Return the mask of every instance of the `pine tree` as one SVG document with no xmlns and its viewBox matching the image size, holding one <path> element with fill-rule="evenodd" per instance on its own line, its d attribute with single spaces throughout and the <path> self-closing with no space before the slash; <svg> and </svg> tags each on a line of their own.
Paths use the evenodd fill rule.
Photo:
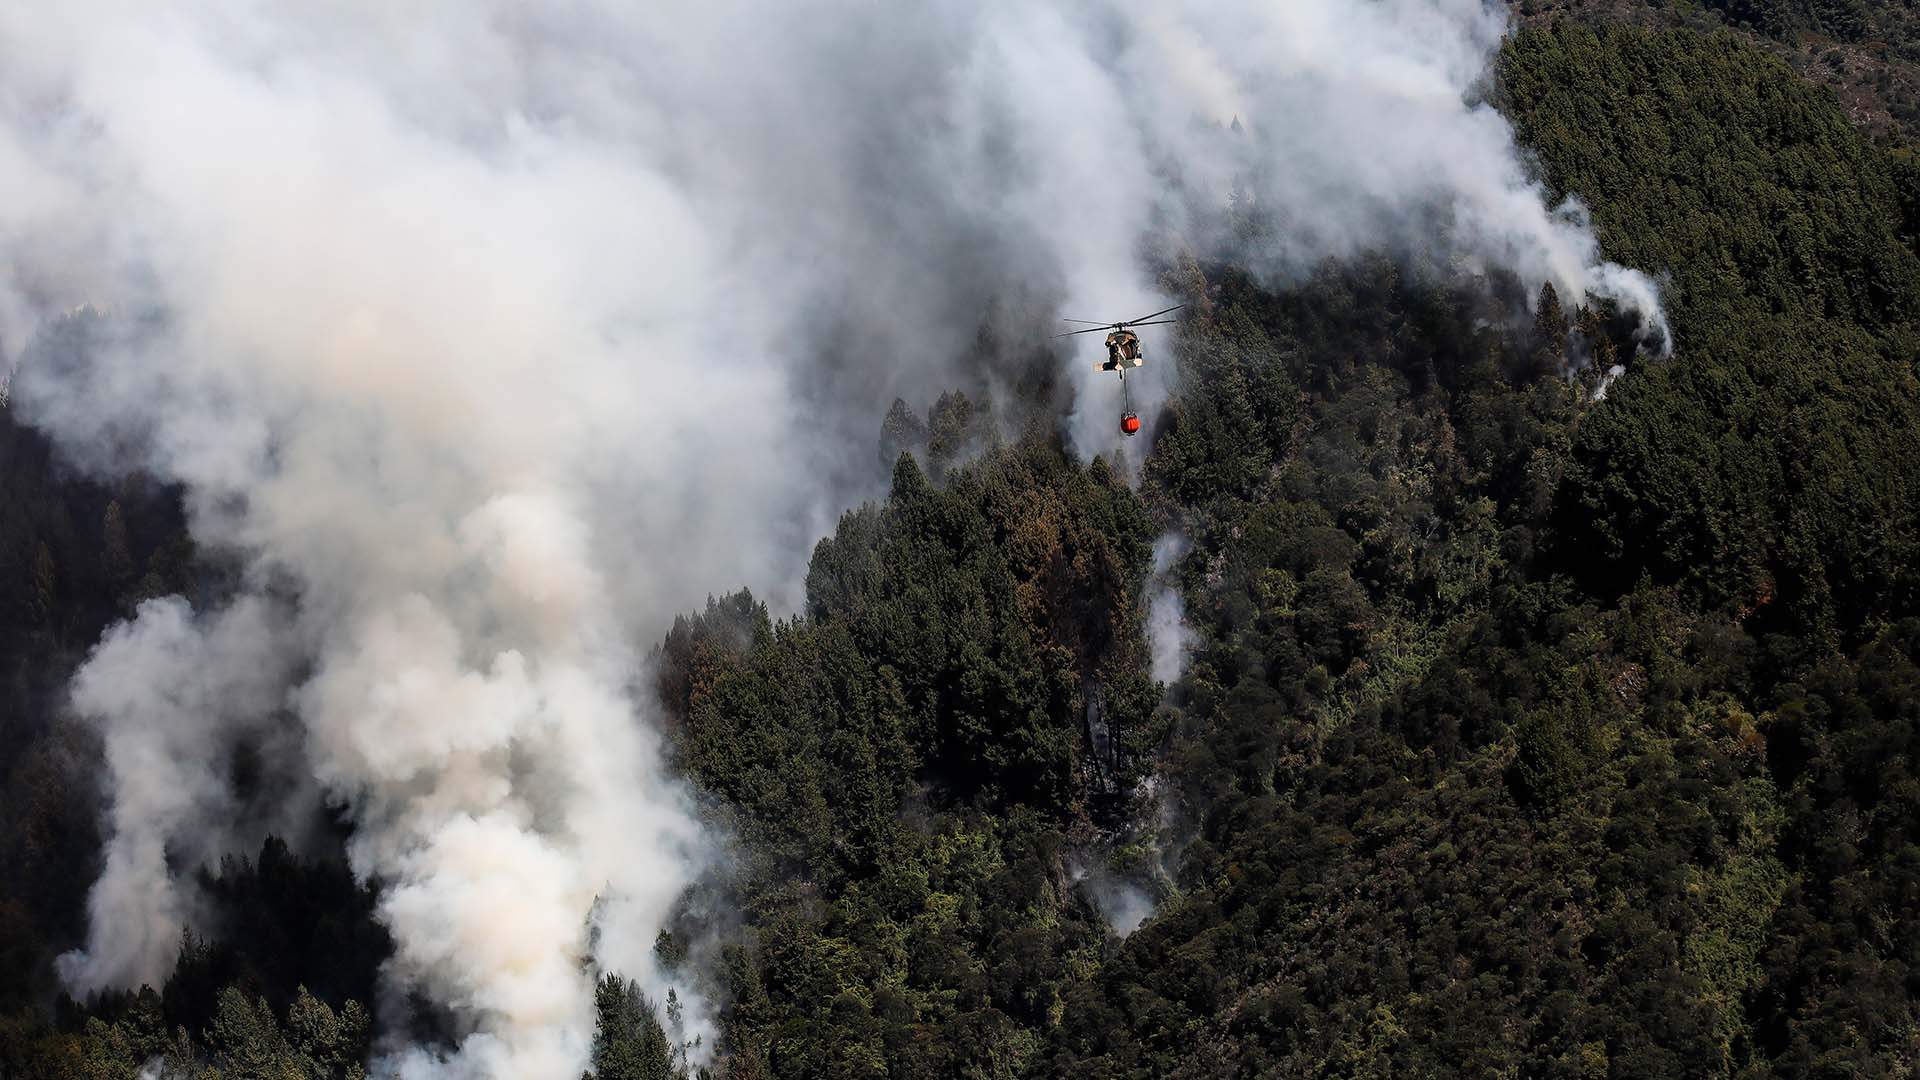
<svg viewBox="0 0 1920 1080">
<path fill-rule="evenodd" d="M 302 985 L 288 1011 L 287 1027 L 293 1046 L 304 1060 L 307 1071 L 318 1077 L 349 1077 L 354 1075 L 365 1052 L 368 1033 L 368 1016 L 358 1002 L 350 1001 L 337 1013 L 324 1002 L 316 998 Z"/>
<path fill-rule="evenodd" d="M 908 454 L 902 454 L 896 461 L 893 474 L 890 495 L 891 499 L 897 503 L 916 505 L 933 494 L 933 488 L 914 458 Z"/>
<path fill-rule="evenodd" d="M 926 423 L 901 399 L 896 398 L 885 417 L 879 442 L 880 459 L 883 464 L 891 464 L 902 453 L 924 452 L 927 448 L 928 432 Z"/>
<path fill-rule="evenodd" d="M 963 393 L 949 390 L 938 398 L 930 413 L 928 451 L 929 461 L 937 477 L 964 450 L 971 441 L 976 410 L 974 403 Z"/>
<path fill-rule="evenodd" d="M 272 1012 L 264 999 L 250 998 L 236 986 L 229 986 L 220 993 L 209 1037 L 223 1076 L 233 1080 L 280 1080 L 300 1074 Z"/>
<path fill-rule="evenodd" d="M 36 542 L 33 559 L 30 567 L 27 593 L 29 609 L 29 621 L 35 626 L 45 626 L 51 622 L 55 611 L 56 598 L 56 566 L 51 552 L 45 542 Z"/>
<path fill-rule="evenodd" d="M 135 569 L 123 513 L 118 500 L 109 501 L 105 512 L 102 529 L 103 542 L 102 553 L 102 567 L 107 580 L 117 588 L 133 578 Z"/>
<path fill-rule="evenodd" d="M 1533 373 L 1540 378 L 1560 374 L 1566 368 L 1567 319 L 1553 283 L 1543 283 L 1538 299 L 1532 336 L 1533 349 L 1532 358 Z"/>
<path fill-rule="evenodd" d="M 601 978 L 596 993 L 597 1024 L 591 1055 L 591 1080 L 671 1080 L 673 1074 L 671 1049 L 665 1033 L 636 984 L 612 973 Z"/>
<path fill-rule="evenodd" d="M 1610 382 L 1612 369 L 1619 364 L 1618 350 L 1607 333 L 1605 320 L 1590 307 L 1583 306 L 1575 312 L 1572 325 L 1590 353 L 1579 375 L 1580 385 L 1590 398 L 1595 396 Z"/>
</svg>

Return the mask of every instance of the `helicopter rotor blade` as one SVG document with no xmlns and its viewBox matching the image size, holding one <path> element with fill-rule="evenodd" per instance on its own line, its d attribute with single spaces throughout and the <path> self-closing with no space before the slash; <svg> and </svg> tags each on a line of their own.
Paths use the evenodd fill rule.
<svg viewBox="0 0 1920 1080">
<path fill-rule="evenodd" d="M 1053 335 L 1054 338 L 1061 338 L 1083 334 L 1097 332 L 1108 329 L 1107 325 L 1102 325 L 1084 329 Z"/>
<path fill-rule="evenodd" d="M 1138 325 L 1143 323 L 1147 320 L 1159 318 L 1158 317 L 1188 306 L 1184 303 L 1143 316 L 1138 319 L 1130 321 L 1124 325 Z"/>
<path fill-rule="evenodd" d="M 1072 323 L 1078 323 L 1091 326 L 1106 327 L 1110 327 L 1117 324 L 1106 322 L 1097 322 L 1089 320 L 1083 320 L 1068 318 L 1063 318 L 1060 320 Z"/>
<path fill-rule="evenodd" d="M 1158 320 L 1143 322 L 1130 323 L 1129 326 L 1143 326 L 1160 325 L 1177 324 L 1180 320 L 1169 319 L 1164 320 Z"/>
</svg>

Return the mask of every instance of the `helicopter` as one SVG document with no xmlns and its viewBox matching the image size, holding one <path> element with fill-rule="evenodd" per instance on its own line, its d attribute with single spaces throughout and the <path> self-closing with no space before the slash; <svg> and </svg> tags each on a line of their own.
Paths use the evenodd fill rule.
<svg viewBox="0 0 1920 1080">
<path fill-rule="evenodd" d="M 1108 354 L 1106 359 L 1097 365 L 1098 370 L 1118 372 L 1123 394 L 1123 411 L 1120 424 L 1121 433 L 1130 436 L 1137 434 L 1141 426 L 1137 413 L 1132 410 L 1125 380 L 1126 369 L 1141 367 L 1144 361 L 1139 340 L 1132 327 L 1171 324 L 1179 320 L 1159 318 L 1187 306 L 1181 304 L 1129 321 L 1102 323 L 1076 319 L 1062 319 L 1067 322 L 1087 324 L 1087 328 L 1054 336 L 1060 338 L 1107 330 L 1105 344 Z"/>
</svg>

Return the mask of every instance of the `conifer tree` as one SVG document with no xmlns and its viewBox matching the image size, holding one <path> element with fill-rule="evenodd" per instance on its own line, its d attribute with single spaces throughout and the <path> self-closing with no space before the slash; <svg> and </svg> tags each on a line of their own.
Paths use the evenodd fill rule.
<svg viewBox="0 0 1920 1080">
<path fill-rule="evenodd" d="M 118 588 L 133 577 L 135 569 L 123 512 L 117 499 L 109 502 L 105 512 L 102 529 L 103 541 L 102 554 L 103 570 L 108 581 Z"/>
<path fill-rule="evenodd" d="M 36 626 L 44 626 L 52 621 L 56 600 L 56 567 L 51 551 L 43 540 L 36 543 L 32 562 L 29 568 L 29 578 L 27 592 L 29 621 Z"/>
<path fill-rule="evenodd" d="M 924 452 L 927 448 L 928 432 L 926 423 L 901 399 L 896 398 L 883 421 L 879 450 L 882 464 L 891 464 L 902 453 Z"/>
<path fill-rule="evenodd" d="M 1543 378 L 1558 374 L 1566 368 L 1567 318 L 1552 282 L 1543 283 L 1537 302 L 1532 338 L 1533 342 L 1532 364 L 1534 376 Z"/>
<path fill-rule="evenodd" d="M 664 1031 L 635 983 L 613 974 L 603 976 L 596 991 L 597 1025 L 592 1048 L 590 1080 L 669 1080 L 673 1075 L 671 1049 Z"/>
</svg>

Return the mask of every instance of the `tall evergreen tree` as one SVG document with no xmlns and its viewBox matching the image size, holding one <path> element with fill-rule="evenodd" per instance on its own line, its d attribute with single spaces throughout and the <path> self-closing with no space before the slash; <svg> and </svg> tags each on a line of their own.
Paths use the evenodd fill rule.
<svg viewBox="0 0 1920 1080">
<path fill-rule="evenodd" d="M 133 576 L 135 569 L 124 515 L 119 500 L 113 500 L 108 503 L 102 522 L 102 571 L 107 581 L 115 588 L 123 587 Z"/>
<path fill-rule="evenodd" d="M 26 590 L 28 620 L 31 625 L 45 626 L 54 621 L 56 615 L 57 591 L 56 564 L 51 550 L 43 540 L 35 543 Z"/>
<path fill-rule="evenodd" d="M 592 1068 L 583 1080 L 672 1080 L 674 1074 L 672 1050 L 667 1037 L 649 1004 L 634 982 L 611 973 L 602 977 L 596 989 L 596 1026 L 591 1057 Z"/>
<path fill-rule="evenodd" d="M 1532 336 L 1532 368 L 1535 377 L 1544 378 L 1561 374 L 1567 366 L 1567 319 L 1552 281 L 1543 283 L 1537 301 Z"/>
</svg>

